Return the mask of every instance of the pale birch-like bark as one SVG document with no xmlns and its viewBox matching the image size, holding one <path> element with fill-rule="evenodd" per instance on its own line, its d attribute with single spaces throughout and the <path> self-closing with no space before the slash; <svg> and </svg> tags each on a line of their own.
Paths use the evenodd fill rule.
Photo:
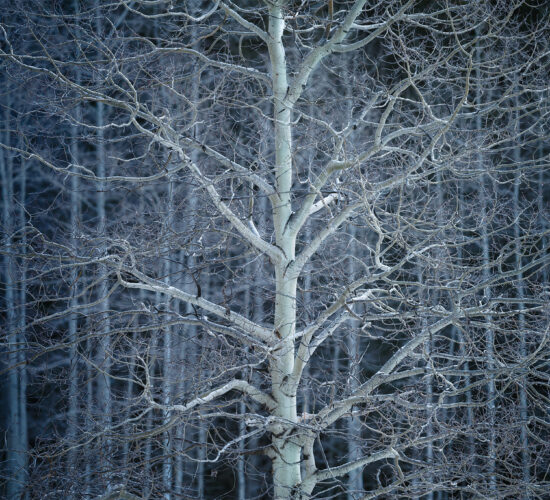
<svg viewBox="0 0 550 500">
<path fill-rule="evenodd" d="M 25 400 L 25 389 L 22 385 L 21 373 L 25 366 L 19 367 L 22 332 L 18 332 L 17 301 L 17 290 L 16 285 L 17 275 L 16 260 L 13 244 L 12 235 L 15 229 L 14 220 L 16 213 L 14 195 L 14 160 L 12 152 L 4 150 L 0 156 L 0 179 L 2 191 L 2 219 L 4 256 L 3 279 L 5 288 L 4 297 L 6 313 L 5 331 L 6 341 L 6 349 L 5 364 L 9 367 L 14 367 L 8 372 L 7 383 L 7 395 L 6 464 L 7 473 L 6 490 L 7 498 L 14 499 L 19 498 L 25 487 L 27 442 L 22 442 L 28 432 L 21 427 L 25 422 L 24 410 Z M 11 98 L 4 111 L 3 122 L 4 127 L 3 138 L 4 143 L 11 144 L 12 138 Z"/>
<path fill-rule="evenodd" d="M 174 331 L 168 326 L 163 329 L 163 381 L 162 386 L 164 404 L 167 405 L 172 401 L 172 389 L 174 381 L 173 371 L 173 356 L 172 351 Z M 173 472 L 172 447 L 172 430 L 166 433 L 163 445 L 166 457 L 163 463 L 163 469 L 162 476 L 164 495 L 164 500 L 171 500 Z M 168 185 L 167 204 L 167 214 L 166 225 L 164 230 L 168 233 L 174 230 L 174 183 L 173 179 L 169 179 Z M 164 280 L 168 285 L 172 278 L 172 256 L 168 247 L 163 249 L 164 256 L 163 269 Z M 166 424 L 171 421 L 171 412 L 168 410 L 163 413 L 163 423 Z M 169 316 L 167 316 L 165 321 L 169 321 Z"/>
<path fill-rule="evenodd" d="M 77 336 L 78 324 L 78 317 L 76 311 L 79 304 L 79 279 L 78 270 L 75 266 L 71 273 L 71 281 L 72 285 L 70 307 L 73 311 L 69 317 L 68 326 L 68 339 L 71 346 L 69 350 L 69 361 L 70 365 L 69 376 L 67 425 L 67 443 L 74 443 L 76 439 L 79 415 L 79 400 L 78 387 L 79 365 Z M 71 228 L 70 243 L 72 248 L 78 248 L 77 234 L 80 214 L 80 178 L 74 174 L 71 178 L 70 221 Z M 78 126 L 73 123 L 70 130 L 71 136 L 70 149 L 71 163 L 80 165 L 78 138 Z M 76 450 L 72 448 L 67 457 L 67 466 L 69 475 L 72 475 L 76 459 Z M 77 105 L 74 113 L 76 122 L 81 121 L 80 106 Z M 79 4 L 75 1 L 73 7 L 75 14 L 79 14 Z M 80 85 L 80 78 L 77 71 L 76 83 Z"/>
<path fill-rule="evenodd" d="M 26 161 L 22 160 L 20 165 L 19 200 L 19 230 L 22 232 L 21 243 L 23 258 L 20 264 L 19 278 L 18 323 L 18 341 L 19 347 L 18 352 L 19 378 L 19 401 L 21 454 L 22 452 L 21 462 L 22 472 L 24 476 L 24 484 L 27 485 L 29 470 L 29 425 L 27 395 L 27 390 L 29 378 L 26 355 L 27 343 L 27 280 L 28 262 L 25 257 L 27 250 L 26 221 L 26 207 L 27 177 L 28 165 Z M 28 488 L 25 488 L 22 498 L 28 500 L 29 496 Z"/>
<path fill-rule="evenodd" d="M 524 277 L 522 269 L 523 259 L 523 253 L 521 233 L 521 226 L 522 214 L 520 208 L 520 189 L 522 181 L 522 176 L 521 171 L 519 167 L 515 174 L 513 190 L 513 206 L 514 228 L 515 250 L 515 264 L 518 271 L 516 288 L 517 292 L 519 314 L 518 317 L 518 333 L 520 342 L 519 351 L 521 359 L 527 358 L 527 332 L 525 314 L 525 286 Z M 523 484 L 528 485 L 530 481 L 530 456 L 528 432 L 528 422 L 527 377 L 524 369 L 520 380 L 519 392 L 520 432 L 521 460 L 522 477 Z M 521 165 L 521 152 L 517 146 L 513 150 L 513 157 L 517 166 Z M 523 495 L 523 500 L 528 500 L 531 496 L 527 490 Z M 519 112 L 515 112 L 514 120 L 520 122 Z M 519 106 L 519 98 L 515 99 L 516 106 Z"/>
</svg>

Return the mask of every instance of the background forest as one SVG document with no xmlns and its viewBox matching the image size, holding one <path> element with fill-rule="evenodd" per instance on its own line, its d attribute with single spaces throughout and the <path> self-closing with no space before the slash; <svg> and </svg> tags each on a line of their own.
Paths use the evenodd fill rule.
<svg viewBox="0 0 550 500">
<path fill-rule="evenodd" d="M 550 141 L 550 10 L 545 0 L 104 0 L 0 0 L 0 325 L 0 498 L 19 499 L 419 499 L 550 499 Z"/>
</svg>

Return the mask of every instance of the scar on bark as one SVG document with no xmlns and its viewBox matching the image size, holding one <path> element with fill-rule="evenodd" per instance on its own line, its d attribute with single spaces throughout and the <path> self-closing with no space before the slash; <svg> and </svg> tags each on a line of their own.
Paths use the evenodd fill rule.
<svg viewBox="0 0 550 500">
<path fill-rule="evenodd" d="M 201 287 L 197 279 L 194 274 L 191 274 L 191 276 L 197 288 L 197 290 L 196 297 L 199 298 L 202 296 L 202 292 Z"/>
<path fill-rule="evenodd" d="M 283 273 L 283 275 L 286 275 L 286 273 L 291 265 L 295 262 L 294 259 L 290 261 L 285 268 L 285 269 Z"/>
<path fill-rule="evenodd" d="M 328 0 L 328 13 L 329 21 L 326 27 L 325 33 L 325 37 L 328 38 L 332 26 L 333 16 L 333 0 Z"/>
</svg>

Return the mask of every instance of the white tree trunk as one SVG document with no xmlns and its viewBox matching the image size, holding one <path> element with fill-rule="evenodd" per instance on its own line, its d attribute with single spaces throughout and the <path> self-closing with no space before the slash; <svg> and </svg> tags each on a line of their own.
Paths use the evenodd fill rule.
<svg viewBox="0 0 550 500">
<path fill-rule="evenodd" d="M 88 435 L 92 435 L 93 431 L 91 425 L 91 415 L 94 410 L 94 393 L 93 380 L 94 374 L 91 363 L 87 362 L 86 365 L 86 407 L 89 414 L 86 420 L 86 425 L 85 427 Z M 87 443 L 84 448 L 85 452 L 84 492 L 87 497 L 91 497 L 92 485 L 94 481 L 92 477 L 92 463 L 95 463 L 96 455 L 93 447 L 93 443 Z M 92 353 L 92 343 L 89 337 L 86 341 L 85 348 L 87 353 Z M 89 326 L 90 320 L 87 318 L 86 323 L 88 328 Z"/>
<path fill-rule="evenodd" d="M 238 423 L 239 427 L 239 436 L 241 439 L 238 445 L 239 454 L 237 460 L 237 496 L 238 500 L 246 500 L 246 476 L 245 467 L 246 463 L 245 458 L 246 442 L 244 437 L 246 433 L 246 425 L 245 423 L 246 405 L 243 398 L 239 403 L 239 412 L 240 418 Z M 247 287 L 245 291 L 243 303 L 245 317 L 251 317 L 251 306 L 252 302 L 251 291 L 251 287 Z M 250 267 L 247 267 L 247 282 L 253 282 L 254 278 L 250 270 Z M 241 372 L 241 378 L 245 380 L 247 375 L 246 371 Z M 248 349 L 244 347 L 244 352 L 248 352 Z M 249 196 L 253 196 L 252 191 Z"/>
<path fill-rule="evenodd" d="M 358 390 L 359 384 L 361 356 L 360 341 L 360 322 L 356 319 L 349 320 L 349 332 L 347 336 L 348 342 L 348 373 L 350 389 L 352 393 Z M 360 446 L 362 425 L 359 416 L 353 416 L 353 411 L 359 409 L 352 407 L 352 416 L 348 419 L 347 426 L 348 454 L 348 460 L 352 462 L 359 460 L 363 453 Z M 355 500 L 362 497 L 364 492 L 363 477 L 363 467 L 352 470 L 349 474 L 347 487 L 348 489 L 347 496 L 348 500 Z M 355 244 L 356 230 L 356 225 L 351 225 L 349 231 L 351 240 L 350 247 L 350 252 L 353 256 L 357 255 L 357 245 Z M 350 259 L 349 268 L 349 278 L 350 282 L 354 281 L 357 277 L 357 267 L 354 259 Z"/>
<path fill-rule="evenodd" d="M 163 396 L 164 404 L 168 406 L 172 401 L 172 386 L 174 379 L 172 365 L 172 336 L 173 332 L 171 327 L 165 327 L 163 334 Z M 172 431 L 170 430 L 165 433 L 164 448 L 165 457 L 163 461 L 163 470 L 162 475 L 164 494 L 164 500 L 170 500 L 171 496 L 173 471 L 172 470 Z M 171 178 L 168 185 L 167 220 L 165 226 L 166 238 L 169 242 L 169 236 L 174 230 L 173 224 L 174 212 L 174 182 Z M 168 245 L 164 250 L 164 262 L 163 266 L 164 282 L 169 286 L 171 282 L 172 269 L 171 260 L 170 249 Z M 164 423 L 167 424 L 171 418 L 171 411 L 165 410 L 163 415 Z M 169 314 L 165 316 L 166 321 L 170 320 Z"/>
<path fill-rule="evenodd" d="M 273 217 L 277 244 L 285 256 L 275 264 L 276 295 L 275 302 L 274 335 L 281 339 L 281 347 L 270 362 L 270 372 L 272 383 L 272 395 L 276 402 L 275 415 L 289 424 L 297 422 L 296 392 L 291 382 L 294 365 L 294 342 L 292 338 L 295 331 L 296 311 L 296 276 L 290 276 L 286 274 L 289 264 L 295 259 L 295 237 L 289 233 L 287 224 L 292 213 L 290 194 L 292 186 L 291 108 L 286 99 L 288 88 L 286 57 L 282 38 L 284 27 L 284 13 L 280 2 L 276 2 L 269 7 L 270 22 L 269 27 L 270 40 L 268 44 L 271 66 L 273 89 L 273 114 L 275 126 L 275 166 L 278 202 L 273 209 Z M 301 458 L 301 447 L 285 434 L 286 426 L 280 425 L 273 429 L 272 445 L 274 449 L 273 468 L 274 496 L 277 500 L 290 498 L 294 487 L 301 482 L 300 466 Z"/>
<path fill-rule="evenodd" d="M 184 497 L 184 480 L 186 463 L 184 461 L 183 451 L 185 448 L 185 425 L 180 425 L 175 429 L 176 445 L 176 454 L 174 462 L 174 489 L 176 498 Z M 186 348 L 188 331 L 189 326 L 181 331 L 182 339 L 178 344 L 178 348 L 175 353 L 180 363 L 180 368 L 178 371 L 178 376 L 179 384 L 177 388 L 178 391 L 185 392 L 185 384 L 186 370 L 184 361 L 188 359 L 188 353 Z M 180 251 L 178 261 L 183 268 L 186 262 L 186 257 L 184 251 Z M 181 274 L 184 276 L 183 269 L 180 269 Z M 186 312 L 189 313 L 188 309 Z"/>
<path fill-rule="evenodd" d="M 20 417 L 21 464 L 24 477 L 23 479 L 26 484 L 28 473 L 28 426 L 27 403 L 27 390 L 28 378 L 27 363 L 25 351 L 27 343 L 27 323 L 26 319 L 27 307 L 27 260 L 25 256 L 27 252 L 26 221 L 27 161 L 22 158 L 21 163 L 19 207 L 19 226 L 22 231 L 21 246 L 21 253 L 23 257 L 21 262 L 19 275 L 20 279 L 19 302 L 18 342 L 19 348 L 18 352 L 19 374 L 19 391 Z M 29 498 L 29 493 L 26 488 L 22 498 L 25 500 Z"/>
<path fill-rule="evenodd" d="M 522 269 L 523 264 L 522 253 L 522 242 L 520 198 L 521 177 L 522 175 L 520 167 L 521 163 L 521 151 L 519 147 L 514 147 L 514 159 L 518 169 L 515 176 L 513 198 L 514 231 L 515 247 L 515 256 L 517 275 L 517 295 L 519 299 L 518 306 L 519 311 L 518 320 L 518 331 L 520 338 L 520 354 L 522 361 L 527 358 L 526 322 L 524 310 L 525 308 L 525 284 Z M 522 465 L 522 478 L 525 489 L 523 499 L 526 500 L 530 498 L 527 487 L 530 483 L 530 456 L 528 432 L 527 380 L 524 373 L 520 382 L 520 412 L 521 432 L 520 436 Z M 516 96 L 516 120 L 520 121 L 519 112 L 519 98 Z"/>
<path fill-rule="evenodd" d="M 488 403 L 489 427 L 488 454 L 488 467 L 489 489 L 493 498 L 495 498 L 496 492 L 496 436 L 495 432 L 496 414 L 495 399 L 496 395 L 494 377 L 492 373 L 495 367 L 494 354 L 494 333 L 492 316 L 488 315 L 485 318 L 485 344 L 487 368 L 490 373 L 488 377 L 487 392 Z M 490 278 L 490 242 L 487 229 L 487 195 L 485 191 L 486 188 L 484 178 L 480 190 L 482 238 L 483 280 L 486 281 Z M 491 297 L 491 289 L 488 285 L 483 291 L 485 300 L 489 301 Z"/>
<path fill-rule="evenodd" d="M 15 214 L 13 182 L 13 155 L 11 151 L 3 150 L 0 156 L 0 178 L 2 190 L 2 226 L 4 234 L 3 245 L 5 249 L 3 270 L 5 286 L 7 354 L 7 366 L 14 368 L 8 371 L 7 390 L 8 412 L 6 454 L 6 474 L 7 478 L 6 491 L 8 500 L 19 499 L 25 485 L 25 465 L 26 443 L 23 443 L 22 414 L 21 389 L 19 377 L 20 371 L 18 364 L 20 357 L 19 335 L 17 329 L 18 325 L 16 313 L 16 295 L 15 282 L 17 273 L 16 266 L 16 258 L 12 249 L 13 218 Z M 4 122 L 4 143 L 9 145 L 11 141 L 11 121 L 9 116 L 11 105 L 7 103 Z"/>
<path fill-rule="evenodd" d="M 433 362 L 431 358 L 432 346 L 432 339 L 430 335 L 424 344 L 425 363 L 427 372 L 425 384 L 427 409 L 426 414 L 427 421 L 425 426 L 427 438 L 433 436 L 433 423 L 435 408 L 433 402 L 433 371 Z M 428 484 L 432 486 L 434 479 L 431 470 L 433 463 L 433 443 L 428 440 L 425 453 L 425 458 L 428 469 L 428 476 L 426 479 Z M 428 306 L 428 299 L 425 297 L 422 288 L 419 291 L 419 301 L 424 307 Z M 418 265 L 417 273 L 418 279 L 418 283 L 423 284 L 423 269 Z M 424 315 L 421 320 L 422 326 L 422 332 L 426 332 L 428 327 L 427 319 Z M 433 491 L 429 491 L 425 496 L 425 500 L 433 500 Z"/>
<path fill-rule="evenodd" d="M 76 463 L 76 450 L 73 446 L 77 435 L 78 419 L 78 367 L 77 324 L 77 314 L 75 310 L 78 306 L 78 292 L 79 288 L 78 277 L 78 269 L 75 265 L 71 271 L 70 307 L 71 311 L 68 321 L 69 357 L 68 406 L 66 439 L 70 447 L 67 457 L 67 467 L 70 478 L 73 474 Z M 77 233 L 80 210 L 80 178 L 74 174 L 71 178 L 70 219 L 71 230 L 70 239 L 71 248 L 78 249 Z M 71 128 L 71 141 L 70 145 L 71 163 L 79 164 L 77 128 L 75 124 Z M 78 108 L 74 119 L 80 119 Z"/>
</svg>

